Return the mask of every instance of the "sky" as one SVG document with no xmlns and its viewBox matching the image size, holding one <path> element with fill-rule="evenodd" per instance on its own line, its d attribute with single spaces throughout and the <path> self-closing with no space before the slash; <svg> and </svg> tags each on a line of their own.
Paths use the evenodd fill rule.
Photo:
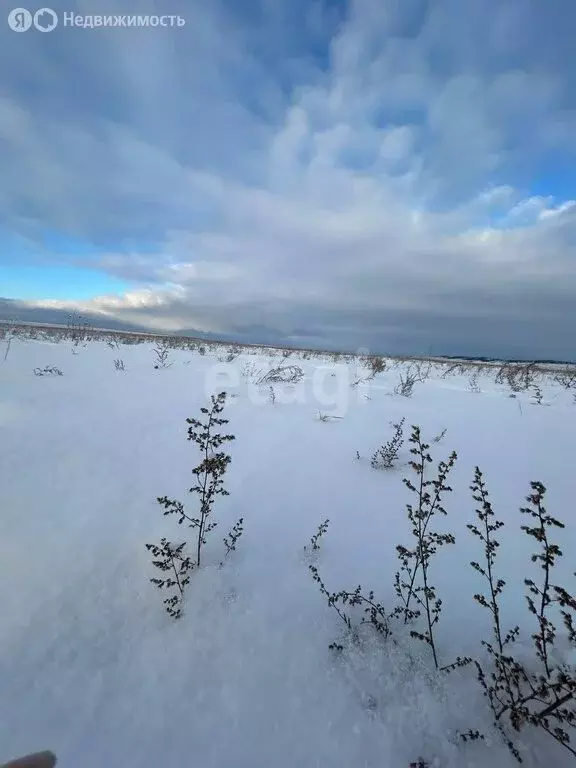
<svg viewBox="0 0 576 768">
<path fill-rule="evenodd" d="M 77 0 L 52 0 L 61 22 L 52 32 L 12 32 L 5 21 L 0 27 L 0 316 L 52 320 L 76 310 L 97 323 L 171 332 L 198 332 L 246 341 L 399 354 L 452 354 L 576 360 L 576 59 L 574 52 L 576 5 L 566 0 L 254 0 Z M 63 12 L 82 15 L 173 14 L 186 20 L 182 27 L 63 27 Z"/>
</svg>

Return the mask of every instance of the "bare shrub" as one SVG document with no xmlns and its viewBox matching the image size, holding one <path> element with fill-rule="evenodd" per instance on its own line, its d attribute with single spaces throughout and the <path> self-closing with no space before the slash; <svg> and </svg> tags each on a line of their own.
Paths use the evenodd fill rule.
<svg viewBox="0 0 576 768">
<path fill-rule="evenodd" d="M 340 416 L 328 414 L 318 411 L 317 414 L 319 421 L 326 423 L 333 420 L 337 420 L 343 418 Z"/>
<path fill-rule="evenodd" d="M 94 330 L 88 321 L 83 318 L 81 314 L 75 312 L 68 315 L 67 324 L 67 336 L 72 341 L 73 347 L 76 351 L 78 347 L 86 347 L 88 341 L 92 340 Z"/>
<path fill-rule="evenodd" d="M 304 373 L 301 367 L 294 365 L 289 365 L 287 366 L 280 366 L 272 369 L 263 375 L 257 382 L 258 385 L 262 385 L 274 383 L 298 383 L 303 377 Z"/>
<path fill-rule="evenodd" d="M 351 387 L 352 388 L 354 388 L 360 385 L 370 381 L 374 379 L 375 378 L 375 374 L 371 373 L 370 375 L 358 377 L 352 382 Z"/>
<path fill-rule="evenodd" d="M 159 339 L 152 351 L 154 355 L 155 362 L 154 367 L 156 369 L 165 369 L 170 367 L 173 363 L 170 359 L 170 343 L 165 339 Z"/>
<path fill-rule="evenodd" d="M 531 363 L 523 365 L 506 362 L 499 368 L 495 378 L 496 383 L 507 385 L 513 393 L 517 393 L 528 390 L 534 385 L 536 377 L 539 373 L 539 369 L 535 363 Z"/>
<path fill-rule="evenodd" d="M 480 393 L 481 391 L 479 384 L 479 376 L 477 371 L 475 371 L 470 375 L 469 380 L 469 390 L 474 393 Z"/>
<path fill-rule="evenodd" d="M 316 551 L 320 550 L 320 541 L 323 536 L 327 532 L 330 521 L 328 518 L 319 525 L 317 530 L 315 534 L 310 538 L 310 547 L 311 551 Z M 308 547 L 304 545 L 304 550 L 307 551 Z"/>
<path fill-rule="evenodd" d="M 504 524 L 495 517 L 481 471 L 477 466 L 471 489 L 478 506 L 476 512 L 480 525 L 469 524 L 468 528 L 483 543 L 485 566 L 473 561 L 472 566 L 487 582 L 489 595 L 476 594 L 473 599 L 492 614 L 493 641 L 481 641 L 492 661 L 493 671 L 488 675 L 479 661 L 474 661 L 478 679 L 490 704 L 496 724 L 513 754 L 521 762 L 519 751 L 503 729 L 505 719 L 517 733 L 528 724 L 540 728 L 576 756 L 576 752 L 570 745 L 570 736 L 566 728 L 576 727 L 576 677 L 574 668 L 554 660 L 551 651 L 557 635 L 557 630 L 550 616 L 550 607 L 555 603 L 559 606 L 569 642 L 576 647 L 576 628 L 574 622 L 576 598 L 563 587 L 552 584 L 552 570 L 562 553 L 558 545 L 549 540 L 549 531 L 553 528 L 564 528 L 563 524 L 551 516 L 544 507 L 545 487 L 539 482 L 531 482 L 532 493 L 527 497 L 528 506 L 520 509 L 521 513 L 534 521 L 533 525 L 521 525 L 522 530 L 536 541 L 540 550 L 531 556 L 532 563 L 538 563 L 542 571 L 542 582 L 540 586 L 531 578 L 526 578 L 524 582 L 528 590 L 526 598 L 529 611 L 536 619 L 537 629 L 532 635 L 539 671 L 529 669 L 514 657 L 513 646 L 520 634 L 519 626 L 504 631 L 499 600 L 506 582 L 494 574 L 496 553 L 499 543 L 494 536 Z"/>
<path fill-rule="evenodd" d="M 374 379 L 376 375 L 385 371 L 386 369 L 386 362 L 383 357 L 372 355 L 364 357 L 363 364 L 370 370 L 371 374 L 370 379 Z"/>
<path fill-rule="evenodd" d="M 531 362 L 524 365 L 520 366 L 517 375 L 521 383 L 523 390 L 527 390 L 535 386 L 540 375 L 540 370 L 536 362 Z"/>
<path fill-rule="evenodd" d="M 6 362 L 10 351 L 12 342 L 16 335 L 16 324 L 17 322 L 15 318 L 9 318 L 4 328 L 3 335 L 3 339 L 6 343 L 5 354 L 4 352 L 3 362 Z"/>
<path fill-rule="evenodd" d="M 412 363 L 409 369 L 417 383 L 423 383 L 428 380 L 431 374 L 432 368 L 431 362 L 418 361 Z"/>
<path fill-rule="evenodd" d="M 236 551 L 236 544 L 243 534 L 244 530 L 243 524 L 245 519 L 240 518 L 233 526 L 227 535 L 222 539 L 225 546 L 225 557 L 228 557 L 232 552 Z M 219 565 L 222 566 L 223 562 Z"/>
<path fill-rule="evenodd" d="M 450 376 L 455 375 L 461 372 L 462 367 L 460 363 L 456 363 L 447 367 L 445 371 L 442 374 L 440 378 L 445 379 Z"/>
<path fill-rule="evenodd" d="M 431 649 L 435 666 L 438 668 L 438 660 L 434 629 L 440 618 L 442 602 L 430 580 L 430 566 L 432 557 L 436 554 L 438 547 L 455 543 L 455 537 L 449 533 L 441 533 L 431 530 L 431 524 L 434 517 L 439 514 L 446 516 L 446 511 L 442 504 L 442 495 L 453 490 L 446 482 L 449 474 L 457 458 L 456 452 L 452 452 L 447 461 L 439 461 L 435 480 L 426 478 L 426 466 L 433 461 L 429 451 L 430 446 L 422 441 L 419 426 L 413 426 L 409 442 L 412 446 L 410 453 L 416 458 L 409 463 L 417 478 L 415 483 L 405 477 L 404 482 L 407 488 L 417 496 L 416 505 L 407 504 L 407 512 L 416 546 L 411 549 L 399 544 L 396 548 L 401 564 L 400 571 L 395 574 L 395 590 L 402 603 L 400 610 L 406 622 L 416 619 L 424 612 L 425 626 L 424 631 L 412 630 L 410 635 L 427 643 Z M 417 608 L 411 608 L 412 600 L 417 604 Z"/>
<path fill-rule="evenodd" d="M 106 343 L 109 348 L 115 351 L 118 351 L 120 347 L 120 341 L 117 335 L 112 335 L 107 339 Z"/>
<path fill-rule="evenodd" d="M 403 434 L 403 427 L 405 419 L 404 416 L 398 424 L 392 424 L 395 431 L 393 437 L 385 444 L 378 449 L 373 455 L 371 459 L 371 466 L 376 469 L 388 469 L 393 468 L 398 458 L 399 452 L 404 441 Z"/>
<path fill-rule="evenodd" d="M 573 393 L 573 399 L 576 404 L 576 369 L 564 371 L 558 374 L 554 377 L 554 381 L 562 386 L 567 391 Z"/>
<path fill-rule="evenodd" d="M 334 609 L 344 624 L 346 629 L 355 639 L 358 635 L 358 631 L 361 626 L 367 624 L 386 640 L 392 638 L 392 632 L 390 624 L 391 617 L 387 612 L 383 604 L 377 601 L 372 590 L 366 595 L 362 594 L 362 586 L 360 585 L 353 591 L 343 590 L 339 592 L 329 592 L 320 575 L 318 568 L 314 565 L 309 565 L 313 580 L 319 585 L 320 592 L 326 599 L 329 607 Z M 361 606 L 363 615 L 359 622 L 355 625 L 346 608 L 352 609 L 356 606 Z M 343 651 L 343 645 L 335 642 L 330 644 L 329 649 Z"/>
<path fill-rule="evenodd" d="M 240 373 L 241 377 L 245 380 L 257 384 L 261 380 L 264 375 L 264 371 L 253 362 L 249 361 L 243 364 L 241 368 Z"/>
<path fill-rule="evenodd" d="M 47 366 L 43 369 L 39 368 L 34 368 L 34 375 L 39 376 L 63 376 L 63 372 L 58 368 L 54 366 Z"/>
<path fill-rule="evenodd" d="M 330 592 L 324 583 L 316 566 L 309 566 L 312 576 L 330 606 L 340 617 L 349 633 L 356 638 L 361 625 L 368 625 L 385 640 L 393 639 L 392 620 L 404 617 L 404 623 L 414 622 L 424 610 L 426 625 L 423 631 L 415 629 L 410 632 L 412 636 L 424 641 L 431 647 L 436 668 L 438 664 L 434 628 L 439 619 L 442 604 L 430 580 L 430 563 L 439 546 L 455 542 L 452 534 L 443 534 L 430 530 L 431 521 L 435 514 L 447 514 L 441 503 L 442 494 L 452 490 L 445 482 L 457 455 L 453 452 L 447 462 L 439 462 L 436 480 L 428 480 L 425 475 L 425 466 L 432 461 L 428 453 L 429 446 L 422 442 L 419 427 L 414 427 L 410 441 L 413 446 L 411 452 L 417 459 L 410 464 L 419 479 L 415 485 L 406 478 L 403 483 L 418 496 L 417 506 L 407 505 L 408 516 L 416 542 L 414 549 L 396 546 L 402 568 L 395 576 L 395 592 L 402 602 L 388 613 L 382 602 L 378 601 L 373 590 L 365 594 L 361 584 L 351 591 Z M 361 608 L 362 617 L 359 622 L 354 622 L 351 612 L 356 606 Z M 329 648 L 342 651 L 344 646 L 339 643 L 332 643 Z M 411 607 L 412 602 L 416 603 L 416 608 Z"/>
<path fill-rule="evenodd" d="M 408 370 L 405 374 L 400 373 L 399 381 L 394 388 L 394 393 L 405 397 L 411 397 L 412 395 L 416 380 L 415 376 Z"/>
<path fill-rule="evenodd" d="M 532 404 L 541 405 L 542 405 L 543 395 L 542 391 L 538 385 L 533 385 L 532 390 L 533 388 L 533 399 Z"/>
<path fill-rule="evenodd" d="M 443 440 L 447 433 L 447 429 L 446 428 L 442 430 L 442 432 L 437 435 L 433 438 L 433 442 L 438 443 L 439 443 Z"/>
<path fill-rule="evenodd" d="M 561 620 L 569 650 L 576 650 L 576 595 L 553 580 L 553 570 L 563 552 L 549 537 L 552 530 L 565 528 L 563 524 L 548 513 L 544 505 L 546 489 L 540 482 L 532 482 L 526 506 L 520 510 L 528 522 L 520 527 L 538 545 L 530 560 L 539 568 L 541 579 L 530 575 L 524 579 L 526 604 L 536 625 L 531 635 L 535 659 L 520 662 L 514 649 L 520 634 L 519 626 L 505 629 L 500 599 L 506 582 L 496 575 L 497 533 L 504 524 L 495 517 L 481 471 L 476 467 L 471 489 L 476 508 L 477 522 L 466 527 L 482 542 L 485 563 L 471 562 L 472 567 L 487 583 L 485 594 L 476 593 L 473 600 L 492 614 L 492 639 L 480 641 L 488 658 L 457 657 L 454 663 L 439 668 L 436 629 L 443 605 L 432 583 L 430 565 L 440 546 L 456 543 L 453 535 L 432 530 L 432 520 L 438 514 L 447 515 L 442 503 L 443 494 L 452 490 L 446 481 L 457 458 L 455 452 L 439 464 L 433 480 L 427 476 L 426 468 L 432 461 L 428 445 L 421 440 L 419 427 L 413 427 L 411 439 L 415 480 L 404 479 L 405 486 L 416 496 L 416 504 L 406 504 L 414 542 L 412 547 L 396 546 L 401 567 L 395 576 L 395 590 L 400 603 L 388 612 L 371 591 L 364 594 L 361 584 L 352 591 L 329 592 L 316 566 L 308 566 L 330 608 L 338 614 L 349 637 L 357 644 L 361 625 L 369 625 L 384 639 L 396 643 L 391 622 L 403 618 L 413 638 L 424 641 L 431 649 L 435 666 L 441 672 L 447 673 L 472 664 L 491 709 L 496 727 L 513 755 L 522 763 L 520 751 L 510 734 L 530 727 L 542 730 L 574 756 L 576 752 L 569 737 L 576 726 L 576 665 L 553 649 L 560 634 L 556 624 Z M 475 728 L 456 733 L 460 742 L 485 740 L 485 736 Z M 355 606 L 360 608 L 363 617 L 359 623 L 354 617 Z M 345 646 L 335 641 L 329 648 L 342 652 Z M 421 758 L 415 765 L 428 765 Z"/>
<path fill-rule="evenodd" d="M 225 443 L 236 439 L 233 435 L 216 433 L 215 429 L 228 423 L 228 419 L 220 417 L 226 401 L 226 392 L 211 397 L 212 405 L 210 409 L 203 407 L 200 412 L 206 416 L 205 422 L 189 418 L 188 440 L 196 443 L 203 457 L 201 462 L 191 471 L 197 482 L 189 491 L 198 495 L 199 507 L 198 516 L 193 517 L 188 514 L 183 503 L 165 496 L 156 498 L 162 507 L 164 516 L 175 515 L 179 525 L 186 523 L 189 528 L 196 530 L 195 561 L 185 553 L 186 541 L 176 546 L 163 537 L 159 545 L 147 543 L 146 548 L 156 557 L 152 564 L 162 571 L 171 574 L 167 577 L 151 579 L 159 589 L 172 589 L 175 593 L 164 600 L 165 609 L 172 618 L 181 618 L 184 593 L 184 588 L 189 582 L 189 571 L 200 567 L 202 550 L 207 541 L 207 535 L 216 528 L 217 522 L 211 519 L 214 503 L 218 495 L 226 496 L 230 493 L 224 488 L 223 479 L 232 458 L 219 448 Z M 235 550 L 236 544 L 243 532 L 243 519 L 241 518 L 224 539 L 226 556 Z"/>
</svg>

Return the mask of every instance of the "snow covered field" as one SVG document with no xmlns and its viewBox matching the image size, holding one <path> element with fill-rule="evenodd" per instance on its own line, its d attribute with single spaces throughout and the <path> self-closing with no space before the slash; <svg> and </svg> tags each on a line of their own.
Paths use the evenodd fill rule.
<svg viewBox="0 0 576 768">
<path fill-rule="evenodd" d="M 70 342 L 14 340 L 4 363 L 4 342 L 0 343 L 0 692 L 0 760 L 39 749 L 55 750 L 62 768 L 185 766 L 201 768 L 397 768 L 420 756 L 439 756 L 442 766 L 512 766 L 517 764 L 492 727 L 491 714 L 471 668 L 447 675 L 435 672 L 429 648 L 417 640 L 335 654 L 327 645 L 342 638 L 343 625 L 313 582 L 307 565 L 314 562 L 330 590 L 353 589 L 360 583 L 391 609 L 395 603 L 396 544 L 411 545 L 406 504 L 414 500 L 401 479 L 412 475 L 408 442 L 404 443 L 396 468 L 378 471 L 369 466 L 372 453 L 392 436 L 391 422 L 419 426 L 435 460 L 432 469 L 454 449 L 458 454 L 441 523 L 456 536 L 456 545 L 439 549 L 430 569 L 444 608 L 436 633 L 440 664 L 449 664 L 459 655 L 481 656 L 480 638 L 490 639 L 490 615 L 472 600 L 485 585 L 468 563 L 483 558 L 480 544 L 465 527 L 476 520 L 470 486 L 476 464 L 482 469 L 497 517 L 503 520 L 497 569 L 507 583 L 502 598 L 503 626 L 521 625 L 521 646 L 530 651 L 534 622 L 525 605 L 523 578 L 540 574 L 530 560 L 534 542 L 519 530 L 531 479 L 545 483 L 547 509 L 567 525 L 557 536 L 564 552 L 555 571 L 556 582 L 572 588 L 576 544 L 574 427 L 576 407 L 569 392 L 551 380 L 541 383 L 542 404 L 535 404 L 531 390 L 515 395 L 487 374 L 478 378 L 478 392 L 471 391 L 468 373 L 441 377 L 447 366 L 436 366 L 409 398 L 392 392 L 404 367 L 390 364 L 370 381 L 350 386 L 369 373 L 359 362 L 245 351 L 228 364 L 225 348 L 170 351 L 171 367 L 155 370 L 152 343 L 112 349 L 97 340 L 73 355 Z M 163 515 L 155 498 L 166 494 L 193 506 L 191 468 L 200 461 L 195 444 L 187 441 L 186 417 L 197 417 L 213 393 L 227 391 L 226 429 L 237 437 L 227 448 L 233 459 L 224 481 L 231 495 L 217 498 L 214 515 L 219 524 L 208 543 L 202 569 L 192 575 L 182 620 L 175 622 L 164 613 L 161 593 L 148 581 L 155 573 L 144 545 L 166 536 L 180 541 L 188 531 Z M 575 758 L 548 738 L 524 731 L 515 740 L 529 764 L 571 765 Z M 292 387 L 259 388 L 250 382 L 250 366 L 263 370 L 279 364 L 301 364 L 305 378 Z M 221 570 L 222 538 L 240 516 L 246 528 L 236 551 Z M 325 517 L 331 524 L 313 558 L 302 550 Z M 455 746 L 454 733 L 478 727 L 489 741 Z M 58 366 L 63 376 L 36 376 L 33 369 Z M 126 371 L 115 370 L 113 359 L 122 358 Z M 341 417 L 319 420 L 318 413 Z M 431 439 L 447 430 L 439 444 Z"/>
</svg>

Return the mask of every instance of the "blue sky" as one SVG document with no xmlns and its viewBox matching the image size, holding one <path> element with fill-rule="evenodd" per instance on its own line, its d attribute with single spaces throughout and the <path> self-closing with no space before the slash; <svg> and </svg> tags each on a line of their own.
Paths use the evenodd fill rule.
<svg viewBox="0 0 576 768">
<path fill-rule="evenodd" d="M 494 355 L 574 359 L 576 351 L 576 69 L 573 47 L 576 7 L 564 0 L 360 0 L 320 2 L 313 0 L 178 0 L 160 5 L 152 0 L 55 1 L 51 5 L 60 14 L 176 14 L 187 20 L 183 28 L 58 28 L 45 34 L 33 29 L 19 35 L 0 25 L 0 314 L 39 317 L 75 309 L 94 319 L 169 331 L 196 330 L 254 341 L 260 340 L 396 352 Z"/>
<path fill-rule="evenodd" d="M 89 300 L 95 296 L 110 293 L 122 293 L 129 289 L 129 283 L 117 279 L 101 271 L 56 265 L 23 264 L 16 266 L 2 266 L 2 282 L 5 297 L 29 300 L 35 300 L 48 296 L 54 299 L 66 300 L 70 298 L 84 300 Z"/>
</svg>

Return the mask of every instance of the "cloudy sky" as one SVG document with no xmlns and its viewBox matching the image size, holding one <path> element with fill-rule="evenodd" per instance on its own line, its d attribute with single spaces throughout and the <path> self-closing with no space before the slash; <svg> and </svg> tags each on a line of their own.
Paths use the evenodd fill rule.
<svg viewBox="0 0 576 768">
<path fill-rule="evenodd" d="M 52 0 L 61 22 L 54 31 L 14 33 L 3 21 L 0 34 L 0 315 L 53 319 L 74 309 L 108 323 L 171 331 L 193 330 L 246 340 L 377 351 L 576 359 L 576 3 L 565 0 L 93 0 Z M 175 14 L 187 21 L 182 27 L 92 29 L 62 26 L 62 14 Z"/>
</svg>

